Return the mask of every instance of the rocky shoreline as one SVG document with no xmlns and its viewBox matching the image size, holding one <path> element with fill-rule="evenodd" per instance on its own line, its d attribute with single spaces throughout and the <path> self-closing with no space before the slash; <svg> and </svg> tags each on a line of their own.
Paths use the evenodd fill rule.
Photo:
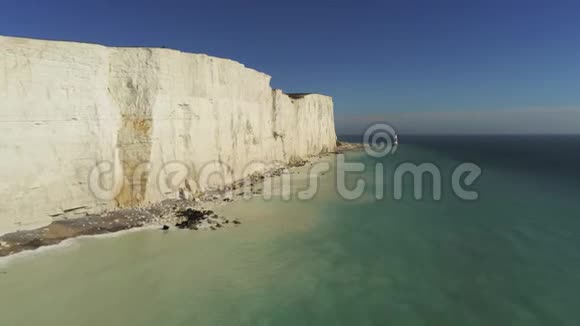
<svg viewBox="0 0 580 326">
<path fill-rule="evenodd" d="M 170 199 L 144 207 L 120 209 L 99 214 L 91 214 L 80 218 L 57 220 L 46 226 L 38 229 L 22 231 L 6 234 L 0 237 L 0 257 L 12 255 L 23 251 L 32 250 L 46 246 L 58 244 L 65 240 L 81 236 L 98 235 L 145 227 L 154 227 L 166 231 L 174 229 L 203 230 L 216 230 L 223 227 L 237 226 L 242 222 L 236 218 L 230 218 L 216 214 L 212 209 L 235 200 L 226 196 L 223 200 L 216 192 L 192 200 L 178 199 Z"/>
<path fill-rule="evenodd" d="M 55 245 L 65 240 L 82 236 L 106 234 L 142 227 L 157 227 L 161 230 L 181 229 L 196 230 L 209 230 L 214 231 L 222 228 L 239 226 L 242 222 L 239 218 L 222 216 L 215 213 L 212 209 L 244 197 L 242 182 L 239 181 L 223 189 L 204 193 L 199 197 L 192 200 L 180 199 L 170 199 L 144 207 L 122 209 L 98 214 L 91 214 L 80 218 L 57 220 L 46 226 L 38 229 L 14 232 L 0 236 L 0 257 L 6 256 L 51 245 Z M 274 170 L 252 175 L 250 179 L 252 187 L 252 195 L 262 194 L 259 185 L 267 178 L 272 178 L 280 175 L 285 168 L 290 169 L 300 167 L 310 163 L 307 161 L 299 161 Z M 317 158 L 321 158 L 325 155 L 329 155 L 360 150 L 364 147 L 360 144 L 337 142 L 337 148 L 335 152 L 318 155 Z"/>
</svg>

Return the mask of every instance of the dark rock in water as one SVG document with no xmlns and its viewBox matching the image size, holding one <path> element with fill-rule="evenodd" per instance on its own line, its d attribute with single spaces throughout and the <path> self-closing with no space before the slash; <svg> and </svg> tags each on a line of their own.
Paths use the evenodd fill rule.
<svg viewBox="0 0 580 326">
<path fill-rule="evenodd" d="M 230 223 L 231 221 L 223 217 L 218 216 L 217 214 L 210 210 L 196 210 L 192 208 L 187 208 L 176 213 L 177 216 L 185 219 L 175 225 L 178 228 L 182 229 L 186 229 L 199 230 L 203 224 L 208 223 L 211 230 L 215 230 L 224 226 L 224 224 Z M 233 223 L 237 224 L 241 224 L 241 221 L 234 221 Z M 167 229 L 169 228 L 167 225 Z M 165 225 L 164 228 L 165 231 Z"/>
<path fill-rule="evenodd" d="M 171 228 L 167 225 L 163 225 L 162 228 L 162 230 L 168 230 Z"/>
<path fill-rule="evenodd" d="M 182 221 L 184 222 L 176 223 L 175 226 L 181 229 L 187 228 L 188 226 L 188 221 Z"/>
<path fill-rule="evenodd" d="M 238 225 L 241 224 L 242 224 L 240 220 L 236 219 L 233 221 L 233 223 Z"/>
<path fill-rule="evenodd" d="M 187 228 L 191 228 L 202 221 L 202 220 L 207 218 L 207 215 L 213 214 L 213 212 L 209 210 L 207 211 L 201 211 L 190 208 L 184 210 L 177 213 L 176 215 L 180 217 L 185 218 L 185 220 L 181 222 L 176 224 L 176 227 L 183 229 Z"/>
</svg>

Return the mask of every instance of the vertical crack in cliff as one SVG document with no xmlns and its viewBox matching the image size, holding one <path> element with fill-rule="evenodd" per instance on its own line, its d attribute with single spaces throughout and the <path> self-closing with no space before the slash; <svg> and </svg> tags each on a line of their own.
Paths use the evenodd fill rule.
<svg viewBox="0 0 580 326">
<path fill-rule="evenodd" d="M 285 143 L 284 138 L 284 133 L 279 131 L 277 122 L 278 108 L 278 103 L 277 101 L 278 93 L 276 90 L 272 90 L 272 136 L 275 142 L 280 140 L 283 157 L 283 160 L 286 161 L 287 159 L 287 155 Z"/>
<path fill-rule="evenodd" d="M 119 148 L 121 164 L 125 181 L 123 188 L 115 199 L 119 207 L 133 206 L 144 201 L 149 178 L 149 174 L 152 144 L 151 136 L 152 132 L 152 110 L 157 96 L 159 83 L 158 78 L 159 65 L 150 49 L 142 49 L 136 56 L 134 52 L 127 53 L 125 49 L 117 49 L 111 56 L 111 68 L 109 86 L 109 91 L 119 108 L 121 119 L 121 124 L 117 134 L 117 147 Z"/>
</svg>

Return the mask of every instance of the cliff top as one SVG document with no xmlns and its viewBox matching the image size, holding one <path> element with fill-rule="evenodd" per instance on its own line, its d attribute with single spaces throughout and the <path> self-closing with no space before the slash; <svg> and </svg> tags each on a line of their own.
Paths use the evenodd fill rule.
<svg viewBox="0 0 580 326">
<path fill-rule="evenodd" d="M 160 51 L 168 51 L 181 53 L 190 55 L 207 57 L 213 59 L 229 62 L 243 67 L 244 68 L 265 76 L 271 81 L 271 76 L 253 68 L 248 67 L 242 63 L 231 59 L 214 56 L 202 53 L 198 53 L 183 51 L 163 46 L 109 46 L 101 44 L 88 42 L 64 40 L 57 40 L 34 38 L 14 36 L 10 36 L 0 35 L 0 43 L 4 42 L 8 40 L 16 42 L 35 42 L 58 43 L 67 43 L 67 44 L 91 46 L 103 48 L 116 49 L 146 49 Z M 318 95 L 331 97 L 327 95 L 318 93 L 284 93 L 294 99 L 300 99 L 308 95 Z"/>
</svg>

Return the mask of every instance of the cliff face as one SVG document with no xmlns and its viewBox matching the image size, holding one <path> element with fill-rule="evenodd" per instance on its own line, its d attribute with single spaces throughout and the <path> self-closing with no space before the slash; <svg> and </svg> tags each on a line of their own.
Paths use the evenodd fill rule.
<svg viewBox="0 0 580 326">
<path fill-rule="evenodd" d="M 134 48 L 109 48 L 98 45 L 0 37 L 0 197 L 0 234 L 22 229 L 29 229 L 48 224 L 53 220 L 111 208 L 133 206 L 181 196 L 189 196 L 218 182 L 210 176 L 221 175 L 228 182 L 266 168 L 263 163 L 280 162 L 284 163 L 334 149 L 336 144 L 332 98 L 309 93 L 291 97 L 269 87 L 270 77 L 230 60 L 166 49 Z"/>
</svg>

